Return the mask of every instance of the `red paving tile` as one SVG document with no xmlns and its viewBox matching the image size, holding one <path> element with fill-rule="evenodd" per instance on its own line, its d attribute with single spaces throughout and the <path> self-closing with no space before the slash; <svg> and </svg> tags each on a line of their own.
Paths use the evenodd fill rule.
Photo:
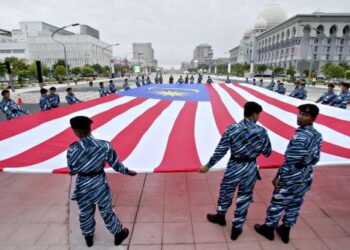
<svg viewBox="0 0 350 250">
<path fill-rule="evenodd" d="M 346 237 L 342 238 L 324 238 L 323 240 L 326 244 L 327 245 L 332 249 L 341 250 L 349 250 L 350 248 L 350 237 Z"/>
<path fill-rule="evenodd" d="M 211 250 L 215 249 L 216 250 L 227 250 L 229 249 L 227 244 L 225 243 L 211 243 L 209 244 L 196 244 L 195 246 L 196 250 Z"/>
<path fill-rule="evenodd" d="M 163 227 L 162 223 L 135 223 L 134 230 L 131 239 L 131 244 L 136 244 L 134 245 L 141 244 L 161 244 L 162 238 Z"/>
<path fill-rule="evenodd" d="M 163 232 L 163 243 L 166 244 L 173 244 L 190 243 L 194 243 L 194 239 L 193 235 L 192 224 L 189 222 L 185 222 L 181 223 L 164 223 Z"/>
<path fill-rule="evenodd" d="M 164 218 L 163 211 L 164 210 L 163 206 L 140 206 L 138 212 L 136 222 L 163 222 L 163 216 Z"/>
<path fill-rule="evenodd" d="M 299 250 L 327 250 L 329 249 L 325 243 L 322 240 L 318 239 L 296 239 L 298 240 L 293 240 L 291 241 L 294 246 Z"/>
<path fill-rule="evenodd" d="M 202 223 L 200 222 L 195 222 L 193 223 L 193 227 L 194 237 L 195 243 L 225 243 L 226 241 L 224 234 L 223 227 L 207 222 Z"/>
</svg>

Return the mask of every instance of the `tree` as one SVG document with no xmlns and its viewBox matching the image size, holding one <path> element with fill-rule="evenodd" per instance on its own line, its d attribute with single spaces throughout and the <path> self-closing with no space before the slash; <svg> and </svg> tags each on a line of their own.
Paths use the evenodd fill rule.
<svg viewBox="0 0 350 250">
<path fill-rule="evenodd" d="M 347 70 L 345 74 L 345 78 L 349 80 L 350 80 L 350 70 Z"/>
<path fill-rule="evenodd" d="M 22 82 L 24 79 L 28 79 L 30 77 L 30 73 L 29 70 L 19 70 L 17 74 L 18 76 L 18 82 Z"/>
<path fill-rule="evenodd" d="M 6 67 L 4 63 L 5 62 L 0 61 L 0 77 L 4 77 L 6 72 Z"/>
<path fill-rule="evenodd" d="M 345 62 L 341 62 L 340 64 L 339 62 L 339 66 L 343 67 L 345 71 L 346 70 L 350 70 L 350 66 Z"/>
<path fill-rule="evenodd" d="M 15 57 L 6 57 L 5 60 L 6 61 L 10 62 L 10 64 L 12 68 L 12 75 L 17 76 L 19 76 L 19 72 L 24 70 L 28 70 L 28 66 L 25 61 L 24 59 L 19 59 Z M 23 71 L 22 74 L 23 76 Z"/>
<path fill-rule="evenodd" d="M 276 66 L 273 70 L 273 73 L 276 75 L 280 75 L 284 72 L 284 68 L 280 66 Z"/>
<path fill-rule="evenodd" d="M 71 69 L 71 73 L 76 76 L 83 74 L 82 73 L 82 69 L 79 67 L 74 67 Z"/>
<path fill-rule="evenodd" d="M 37 69 L 36 62 L 33 62 L 33 63 L 29 65 L 28 69 L 30 77 L 32 77 L 36 78 L 37 76 Z M 47 65 L 42 63 L 41 65 L 42 73 L 43 75 L 47 77 L 48 75 L 48 69 Z"/>
<path fill-rule="evenodd" d="M 94 69 L 90 66 L 84 66 L 82 70 L 82 75 L 85 77 L 92 76 L 94 73 Z"/>
<path fill-rule="evenodd" d="M 290 75 L 290 78 L 293 83 L 295 81 L 295 77 L 296 71 L 294 67 L 292 66 L 290 66 L 287 70 L 287 75 Z"/>
<path fill-rule="evenodd" d="M 99 64 L 94 64 L 91 66 L 96 74 L 101 75 L 103 73 L 103 69 L 101 65 Z"/>
<path fill-rule="evenodd" d="M 258 65 L 257 66 L 257 71 L 260 73 L 258 74 L 262 74 L 267 70 L 267 66 L 264 64 L 260 64 Z"/>
<path fill-rule="evenodd" d="M 66 65 L 65 60 L 63 59 L 58 59 L 52 67 L 53 71 L 57 66 L 61 66 L 65 67 Z"/>
<path fill-rule="evenodd" d="M 60 65 L 59 65 L 57 66 L 56 66 L 53 72 L 54 75 L 56 79 L 61 79 L 63 75 L 64 76 L 66 75 L 66 71 L 64 66 Z"/>
<path fill-rule="evenodd" d="M 342 66 L 334 64 L 327 63 L 322 67 L 322 71 L 325 75 L 330 77 L 333 78 L 343 78 L 345 75 L 345 70 Z"/>
<path fill-rule="evenodd" d="M 308 77 L 310 72 L 309 70 L 305 70 L 303 71 L 304 77 Z"/>
</svg>

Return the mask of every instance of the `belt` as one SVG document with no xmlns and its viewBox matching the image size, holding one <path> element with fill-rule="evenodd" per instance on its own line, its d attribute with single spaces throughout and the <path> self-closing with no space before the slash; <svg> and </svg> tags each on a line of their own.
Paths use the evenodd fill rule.
<svg viewBox="0 0 350 250">
<path fill-rule="evenodd" d="M 231 154 L 230 160 L 232 160 L 238 162 L 253 162 L 257 160 L 254 158 L 243 157 L 239 157 L 232 155 Z"/>
<path fill-rule="evenodd" d="M 91 177 L 99 175 L 105 172 L 104 171 L 103 169 L 101 170 L 96 172 L 84 173 L 78 173 L 79 176 L 87 177 Z"/>
</svg>

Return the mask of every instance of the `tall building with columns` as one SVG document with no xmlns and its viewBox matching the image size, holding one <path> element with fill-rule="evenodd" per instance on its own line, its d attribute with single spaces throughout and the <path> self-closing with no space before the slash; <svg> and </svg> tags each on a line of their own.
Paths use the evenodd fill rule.
<svg viewBox="0 0 350 250">
<path fill-rule="evenodd" d="M 280 66 L 286 69 L 292 66 L 302 75 L 305 70 L 312 72 L 316 75 L 321 73 L 322 66 L 327 63 L 350 63 L 350 13 L 332 13 L 316 12 L 309 14 L 299 14 L 287 19 L 286 11 L 278 4 L 273 2 L 266 6 L 264 10 L 258 15 L 253 28 L 247 29 L 238 47 L 233 48 L 230 53 L 232 63 L 259 64 L 264 64 L 275 67 Z"/>
</svg>

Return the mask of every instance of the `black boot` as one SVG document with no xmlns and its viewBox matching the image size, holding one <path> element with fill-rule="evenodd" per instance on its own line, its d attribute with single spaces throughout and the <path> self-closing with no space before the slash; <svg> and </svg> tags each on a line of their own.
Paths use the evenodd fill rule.
<svg viewBox="0 0 350 250">
<path fill-rule="evenodd" d="M 272 241 L 273 239 L 274 241 L 274 228 L 266 225 L 266 224 L 261 225 L 257 224 L 254 227 L 254 228 L 256 231 L 258 233 L 268 239 Z"/>
<path fill-rule="evenodd" d="M 233 225 L 231 233 L 231 240 L 237 240 L 237 239 L 242 232 L 242 231 L 241 227 L 240 229 L 236 229 Z"/>
<path fill-rule="evenodd" d="M 221 225 L 222 226 L 226 226 L 226 224 L 225 215 L 220 214 L 216 213 L 218 214 L 207 214 L 207 218 L 210 222 Z"/>
<path fill-rule="evenodd" d="M 115 234 L 115 244 L 116 246 L 120 245 L 123 241 L 123 240 L 127 238 L 129 234 L 129 230 L 126 228 L 125 228 L 120 232 L 121 233 Z"/>
<path fill-rule="evenodd" d="M 87 247 L 89 247 L 93 246 L 93 236 L 85 236 L 85 239 Z"/>
<path fill-rule="evenodd" d="M 282 241 L 287 244 L 289 243 L 289 238 L 290 228 L 285 226 L 283 223 L 282 225 L 277 228 L 277 230 L 276 230 Z"/>
</svg>

